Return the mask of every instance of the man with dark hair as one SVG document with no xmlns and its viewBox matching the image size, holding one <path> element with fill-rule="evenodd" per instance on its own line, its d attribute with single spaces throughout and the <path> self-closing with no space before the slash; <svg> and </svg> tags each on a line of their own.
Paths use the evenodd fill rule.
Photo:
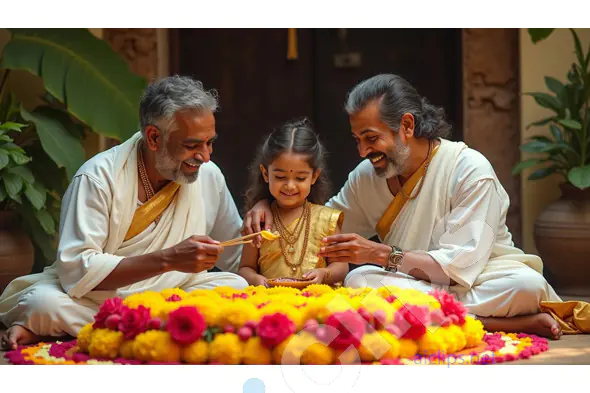
<svg viewBox="0 0 590 393">
<path fill-rule="evenodd" d="M 393 286 L 417 289 L 426 292 L 441 287 L 454 294 L 489 331 L 528 332 L 557 339 L 562 334 L 559 325 L 549 314 L 540 313 L 540 301 L 560 301 L 542 275 L 542 261 L 538 256 L 526 254 L 514 246 L 511 235 L 505 223 L 510 200 L 490 164 L 483 155 L 461 143 L 448 140 L 450 128 L 444 119 L 443 111 L 431 105 L 402 77 L 386 74 L 373 77 L 358 84 L 349 94 L 346 105 L 352 131 L 360 156 L 365 159 L 351 172 L 345 186 L 326 205 L 344 212 L 343 234 L 327 237 L 319 255 L 334 261 L 363 265 L 351 271 L 343 284 L 350 287 L 368 287 Z M 262 221 L 268 229 L 272 224 L 272 217 L 266 201 L 261 201 L 244 218 L 244 233 L 257 231 Z M 379 236 L 380 242 L 369 241 L 374 236 Z"/>
<path fill-rule="evenodd" d="M 0 298 L 0 321 L 9 327 L 2 339 L 0 346 L 15 350 L 17 345 L 37 342 L 44 336 L 76 335 L 81 328 L 91 321 L 105 299 L 116 296 L 125 298 L 131 294 L 177 287 L 187 291 L 224 285 L 243 290 L 248 283 L 236 274 L 242 247 L 223 248 L 216 239 L 223 241 L 240 235 L 241 220 L 222 173 L 210 159 L 213 141 L 216 137 L 214 113 L 217 107 L 216 95 L 203 89 L 202 83 L 187 77 L 173 76 L 151 84 L 144 93 L 140 105 L 141 130 L 122 144 L 93 157 L 78 170 L 63 198 L 60 225 L 60 237 L 56 262 L 41 273 L 18 278 L 11 282 Z M 209 272 L 216 264 L 223 272 Z"/>
</svg>

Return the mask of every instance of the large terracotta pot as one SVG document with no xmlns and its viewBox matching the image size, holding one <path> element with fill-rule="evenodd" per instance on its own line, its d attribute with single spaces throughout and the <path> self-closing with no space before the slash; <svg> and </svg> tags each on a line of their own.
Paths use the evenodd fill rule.
<svg viewBox="0 0 590 393">
<path fill-rule="evenodd" d="M 29 237 L 21 229 L 16 212 L 10 211 L 0 211 L 0 294 L 13 279 L 30 273 L 32 269 L 34 261 L 34 247 Z"/>
<path fill-rule="evenodd" d="M 580 190 L 569 184 L 565 183 L 560 185 L 562 197 L 548 206 L 538 217 L 535 223 L 535 242 L 540 256 L 543 260 L 545 267 L 547 279 L 559 294 L 578 296 L 582 295 L 586 296 L 590 295 L 590 189 Z"/>
</svg>

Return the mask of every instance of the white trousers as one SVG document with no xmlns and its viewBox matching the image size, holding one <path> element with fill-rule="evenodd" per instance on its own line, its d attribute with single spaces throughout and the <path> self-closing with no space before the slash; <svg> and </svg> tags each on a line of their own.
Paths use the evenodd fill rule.
<svg viewBox="0 0 590 393">
<path fill-rule="evenodd" d="M 92 298 L 93 292 L 80 299 L 73 299 L 65 293 L 58 280 L 54 282 L 39 282 L 24 290 L 15 306 L 2 315 L 1 322 L 7 326 L 20 325 L 25 327 L 34 333 L 41 336 L 61 336 L 68 335 L 76 337 L 80 329 L 87 324 L 91 323 L 101 304 Z M 198 289 L 210 289 L 220 286 L 228 286 L 238 289 L 244 289 L 249 285 L 242 277 L 232 273 L 222 272 L 204 272 L 193 276 L 179 287 L 188 292 Z"/>
<path fill-rule="evenodd" d="M 470 314 L 482 317 L 508 317 L 533 314 L 540 312 L 539 305 L 541 301 L 562 301 L 541 274 L 522 263 L 514 261 L 508 264 L 504 261 L 490 261 L 484 270 L 478 277 L 471 288 L 463 287 L 458 285 L 448 286 L 442 286 L 423 281 L 402 273 L 390 273 L 379 267 L 371 265 L 361 266 L 351 271 L 345 279 L 344 285 L 349 287 L 358 288 L 365 287 L 378 288 L 384 286 L 396 286 L 402 288 L 411 288 L 426 292 L 439 288 L 456 295 L 457 299 L 467 307 Z"/>
</svg>

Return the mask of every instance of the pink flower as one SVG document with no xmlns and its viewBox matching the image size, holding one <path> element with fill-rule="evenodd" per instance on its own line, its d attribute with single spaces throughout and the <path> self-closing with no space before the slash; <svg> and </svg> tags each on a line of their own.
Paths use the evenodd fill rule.
<svg viewBox="0 0 590 393">
<path fill-rule="evenodd" d="M 344 312 L 338 312 L 331 315 L 326 321 L 326 325 L 336 329 L 338 333 L 334 340 L 328 345 L 333 348 L 345 350 L 351 345 L 357 348 L 359 347 L 362 338 L 366 330 L 366 322 L 360 314 L 354 311 L 349 310 Z"/>
<path fill-rule="evenodd" d="M 116 331 L 121 320 L 121 315 L 117 314 L 112 314 L 107 317 L 105 321 L 105 325 L 108 329 Z"/>
<path fill-rule="evenodd" d="M 153 318 L 148 321 L 148 329 L 151 330 L 160 330 L 162 326 L 162 322 L 160 319 L 156 318 Z"/>
<path fill-rule="evenodd" d="M 148 327 L 148 322 L 150 319 L 150 309 L 141 305 L 134 309 L 123 306 L 121 313 L 121 320 L 118 325 L 119 331 L 123 332 L 125 340 L 130 340 L 139 334 L 145 332 Z"/>
<path fill-rule="evenodd" d="M 113 314 L 118 314 L 121 312 L 122 304 L 122 299 L 118 297 L 110 298 L 103 302 L 94 318 L 94 322 L 93 326 L 96 330 L 96 328 L 105 328 L 105 322 L 108 317 Z"/>
<path fill-rule="evenodd" d="M 175 302 L 180 301 L 183 299 L 177 294 L 173 294 L 165 300 L 168 302 Z"/>
<path fill-rule="evenodd" d="M 436 298 L 441 305 L 441 309 L 445 316 L 453 318 L 451 320 L 452 323 L 462 325 L 465 323 L 465 318 L 467 314 L 467 308 L 454 297 L 453 295 L 441 290 L 436 290 L 429 292 L 429 296 L 430 295 Z M 454 315 L 456 317 L 450 317 Z"/>
<path fill-rule="evenodd" d="M 389 296 L 385 298 L 386 301 L 390 303 L 396 302 L 394 301 L 398 298 L 397 297 L 393 295 L 389 295 Z"/>
<path fill-rule="evenodd" d="M 318 321 L 314 319 L 310 319 L 305 322 L 303 329 L 313 334 L 316 332 L 319 326 Z"/>
<path fill-rule="evenodd" d="M 452 322 L 451 319 L 446 317 L 443 312 L 439 309 L 436 309 L 431 312 L 430 317 L 433 324 L 445 327 L 449 326 Z"/>
<path fill-rule="evenodd" d="M 263 345 L 267 347 L 271 348 L 279 344 L 296 331 L 296 325 L 285 315 L 281 313 L 277 313 L 270 315 L 266 315 L 262 318 L 257 327 L 257 334 L 260 338 Z"/>
<path fill-rule="evenodd" d="M 405 338 L 413 340 L 418 340 L 426 333 L 427 327 L 430 323 L 430 314 L 426 306 L 405 305 L 396 312 L 394 324 L 399 328 L 402 333 L 402 338 Z"/>
<path fill-rule="evenodd" d="M 224 333 L 235 333 L 235 329 L 233 325 L 227 324 L 229 325 L 225 325 L 223 331 L 224 329 Z"/>
<path fill-rule="evenodd" d="M 180 345 L 186 346 L 191 344 L 198 340 L 202 335 L 206 328 L 206 323 L 204 318 L 195 307 L 186 306 L 188 307 L 181 307 L 169 313 L 169 319 L 166 327 L 173 340 Z"/>
<path fill-rule="evenodd" d="M 237 334 L 240 340 L 242 341 L 246 341 L 252 337 L 253 333 L 252 329 L 251 329 L 248 327 L 244 326 L 239 329 Z"/>
</svg>

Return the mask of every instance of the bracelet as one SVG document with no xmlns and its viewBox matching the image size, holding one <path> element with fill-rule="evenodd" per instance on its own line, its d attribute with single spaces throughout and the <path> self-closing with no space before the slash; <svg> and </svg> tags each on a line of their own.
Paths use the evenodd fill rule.
<svg viewBox="0 0 590 393">
<path fill-rule="evenodd" d="M 324 278 L 323 283 L 329 282 L 331 277 L 331 273 L 330 269 L 326 268 L 323 268 L 321 269 L 326 271 L 326 276 Z"/>
</svg>

